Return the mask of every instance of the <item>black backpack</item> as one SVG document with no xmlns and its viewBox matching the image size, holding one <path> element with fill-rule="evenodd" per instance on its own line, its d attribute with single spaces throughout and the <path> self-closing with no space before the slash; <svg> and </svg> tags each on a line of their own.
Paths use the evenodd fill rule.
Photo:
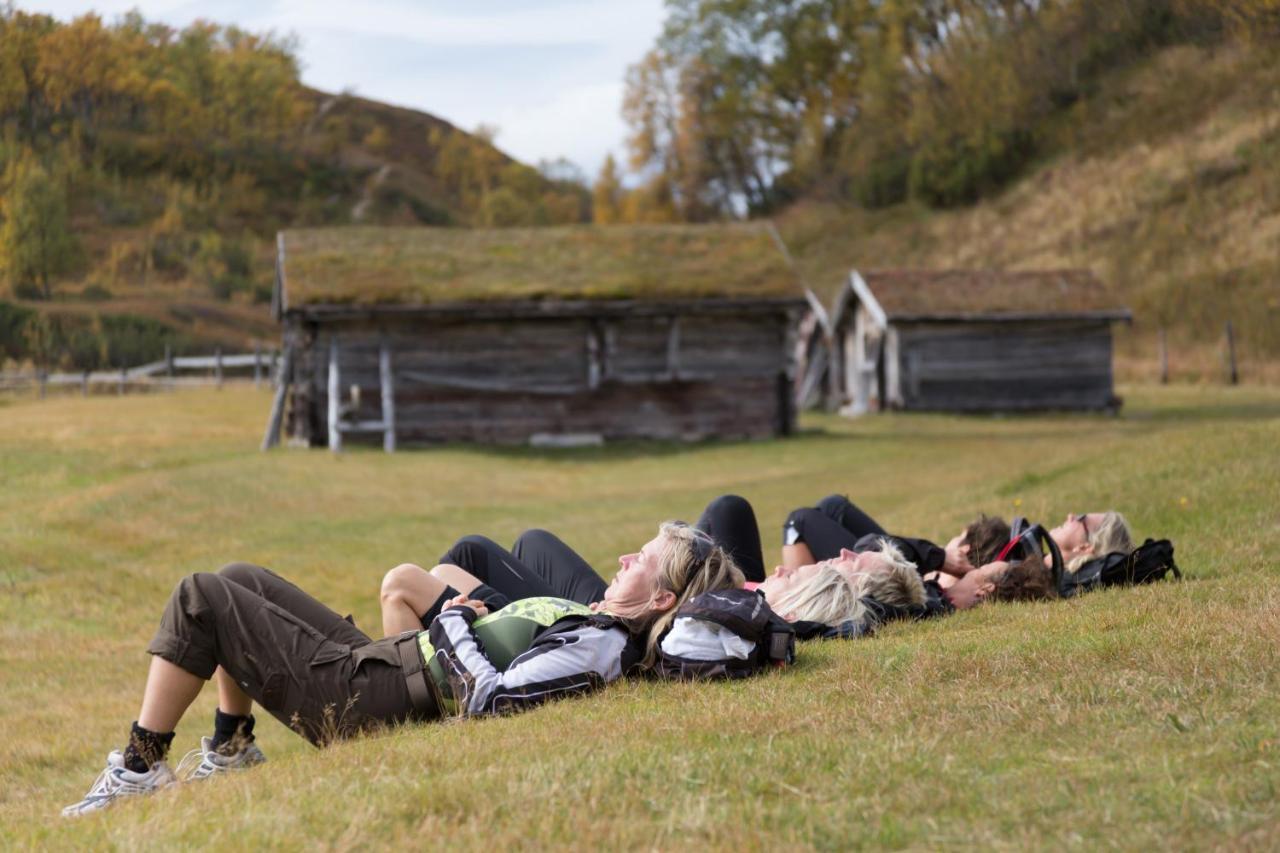
<svg viewBox="0 0 1280 853">
<path fill-rule="evenodd" d="M 1071 597 L 1099 587 L 1142 584 L 1163 580 L 1170 571 L 1174 578 L 1180 580 L 1182 575 L 1174 560 L 1174 548 L 1169 539 L 1154 540 L 1149 538 L 1141 546 L 1129 553 L 1117 552 L 1086 562 L 1077 571 L 1062 575 L 1059 587 L 1062 597 Z"/>
<path fill-rule="evenodd" d="M 703 592 L 679 608 L 675 618 L 690 618 L 722 626 L 755 646 L 753 653 L 746 659 L 728 657 L 711 660 L 697 660 L 666 653 L 660 649 L 654 672 L 660 677 L 683 680 L 727 678 L 734 679 L 751 676 L 769 667 L 784 666 L 793 662 L 795 654 L 795 629 L 772 610 L 759 592 L 740 589 Z"/>
</svg>

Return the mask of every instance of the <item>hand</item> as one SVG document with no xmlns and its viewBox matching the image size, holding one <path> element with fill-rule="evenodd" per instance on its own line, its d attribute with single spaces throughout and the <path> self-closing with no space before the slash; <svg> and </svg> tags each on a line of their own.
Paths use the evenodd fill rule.
<svg viewBox="0 0 1280 853">
<path fill-rule="evenodd" d="M 965 575 L 976 568 L 971 564 L 968 555 L 968 545 L 953 547 L 949 545 L 946 549 L 944 563 L 941 568 L 942 572 L 958 577 Z"/>
<path fill-rule="evenodd" d="M 447 601 L 444 606 L 444 610 L 457 606 L 463 606 L 472 609 L 479 618 L 488 614 L 488 610 L 483 601 L 476 599 L 471 599 L 467 594 L 461 594 Z"/>
</svg>

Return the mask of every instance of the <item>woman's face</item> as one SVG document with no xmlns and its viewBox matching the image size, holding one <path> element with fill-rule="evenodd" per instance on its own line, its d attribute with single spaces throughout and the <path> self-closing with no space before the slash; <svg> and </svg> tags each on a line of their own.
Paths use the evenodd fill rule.
<svg viewBox="0 0 1280 853">
<path fill-rule="evenodd" d="M 775 571 L 764 580 L 757 589 L 763 593 L 767 599 L 773 599 L 808 579 L 820 570 L 822 564 L 818 563 L 792 568 L 781 566 L 776 567 Z"/>
<path fill-rule="evenodd" d="M 661 533 L 643 546 L 639 552 L 619 556 L 619 569 L 604 594 L 603 609 L 616 616 L 631 618 L 642 616 L 655 609 L 668 609 L 675 601 L 674 593 L 659 588 L 660 569 L 657 557 L 664 543 Z"/>
<path fill-rule="evenodd" d="M 1104 513 L 1093 513 L 1081 514 L 1069 513 L 1062 524 L 1049 531 L 1050 536 L 1058 546 L 1065 559 L 1087 552 L 1090 548 L 1089 543 L 1089 535 L 1098 529 L 1104 520 Z"/>
<path fill-rule="evenodd" d="M 856 575 L 889 570 L 892 565 L 882 553 L 873 551 L 857 553 L 843 548 L 840 556 L 824 561 L 791 569 L 780 565 L 759 587 L 768 599 L 806 581 L 826 566 L 831 566 L 841 573 L 851 583 Z"/>
</svg>

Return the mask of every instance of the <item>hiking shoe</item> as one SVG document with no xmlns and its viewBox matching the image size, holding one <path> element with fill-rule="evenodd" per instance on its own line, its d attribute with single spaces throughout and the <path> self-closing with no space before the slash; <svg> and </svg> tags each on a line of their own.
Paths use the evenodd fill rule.
<svg viewBox="0 0 1280 853">
<path fill-rule="evenodd" d="M 100 774 L 89 791 L 82 800 L 63 809 L 61 813 L 63 817 L 76 817 L 106 808 L 121 798 L 149 794 L 176 783 L 177 779 L 165 762 L 158 762 L 145 773 L 130 771 L 124 765 L 123 753 L 117 750 L 109 754 L 106 767 Z"/>
<path fill-rule="evenodd" d="M 206 736 L 201 739 L 200 747 L 187 753 L 178 764 L 177 776 L 184 781 L 197 781 L 222 772 L 243 769 L 266 762 L 266 756 L 256 744 L 251 742 L 238 751 L 230 755 L 222 754 L 212 748 L 212 738 Z"/>
</svg>

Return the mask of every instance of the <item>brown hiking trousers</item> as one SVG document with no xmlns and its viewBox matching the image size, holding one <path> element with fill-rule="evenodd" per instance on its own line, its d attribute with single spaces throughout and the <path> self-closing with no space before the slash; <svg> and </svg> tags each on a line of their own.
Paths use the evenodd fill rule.
<svg viewBox="0 0 1280 853">
<path fill-rule="evenodd" d="M 348 621 L 288 581 L 260 566 L 233 562 L 216 573 L 197 573 L 183 578 L 172 593 L 148 651 L 201 678 L 209 679 L 220 665 L 258 705 L 316 745 L 379 725 L 439 717 L 438 709 L 412 699 L 405 677 L 415 677 L 402 663 L 400 643 L 413 643 L 413 659 L 421 666 L 414 635 L 373 640 Z"/>
</svg>

